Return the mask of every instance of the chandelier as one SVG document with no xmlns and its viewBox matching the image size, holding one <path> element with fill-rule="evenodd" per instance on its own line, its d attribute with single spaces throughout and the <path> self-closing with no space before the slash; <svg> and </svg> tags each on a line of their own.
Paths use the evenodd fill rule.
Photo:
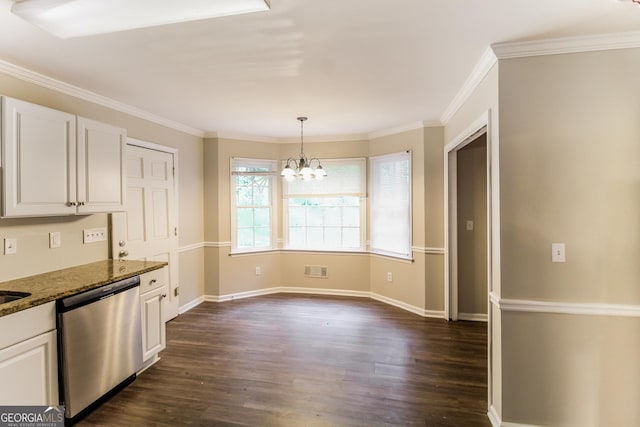
<svg viewBox="0 0 640 427">
<path fill-rule="evenodd" d="M 313 179 L 320 180 L 324 179 L 327 175 L 318 158 L 314 158 L 308 159 L 304 153 L 303 138 L 303 124 L 307 119 L 307 117 L 296 117 L 299 122 L 300 120 L 301 134 L 300 142 L 301 144 L 299 159 L 288 158 L 284 167 L 280 175 L 286 180 L 291 181 L 298 177 L 299 177 L 303 180 L 309 180 Z M 311 165 L 315 162 L 317 162 L 317 166 L 315 168 Z"/>
</svg>

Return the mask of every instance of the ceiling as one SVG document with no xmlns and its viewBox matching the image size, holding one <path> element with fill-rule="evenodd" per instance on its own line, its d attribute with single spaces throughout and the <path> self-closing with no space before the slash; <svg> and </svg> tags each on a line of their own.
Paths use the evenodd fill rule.
<svg viewBox="0 0 640 427">
<path fill-rule="evenodd" d="M 66 40 L 56 38 L 10 14 L 12 0 L 0 0 L 0 59 L 204 132 L 288 139 L 300 134 L 296 116 L 306 115 L 305 136 L 362 135 L 419 121 L 438 121 L 490 44 L 495 43 L 640 30 L 640 8 L 629 1 L 601 0 L 271 0 L 272 9 L 268 11 Z"/>
</svg>

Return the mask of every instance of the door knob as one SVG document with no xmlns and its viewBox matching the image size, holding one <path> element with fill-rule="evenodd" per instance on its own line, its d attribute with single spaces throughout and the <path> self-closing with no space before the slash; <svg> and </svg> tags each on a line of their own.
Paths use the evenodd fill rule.
<svg viewBox="0 0 640 427">
<path fill-rule="evenodd" d="M 122 250 L 120 251 L 119 252 L 119 257 L 121 258 L 125 257 L 129 255 L 128 251 Z"/>
</svg>

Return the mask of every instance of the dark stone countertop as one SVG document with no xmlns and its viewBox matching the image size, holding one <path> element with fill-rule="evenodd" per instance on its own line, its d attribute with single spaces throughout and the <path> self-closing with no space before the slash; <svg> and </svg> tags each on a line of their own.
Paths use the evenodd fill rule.
<svg viewBox="0 0 640 427">
<path fill-rule="evenodd" d="M 27 292 L 32 295 L 14 301 L 0 304 L 0 316 L 7 315 L 101 286 L 107 284 L 161 268 L 167 265 L 167 262 L 116 260 L 106 260 L 54 271 L 4 282 L 0 282 L 0 291 L 10 291 Z"/>
</svg>

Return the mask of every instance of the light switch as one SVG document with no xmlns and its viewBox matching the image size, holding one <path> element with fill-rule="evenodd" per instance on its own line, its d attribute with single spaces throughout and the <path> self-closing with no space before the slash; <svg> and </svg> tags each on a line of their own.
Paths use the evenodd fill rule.
<svg viewBox="0 0 640 427">
<path fill-rule="evenodd" d="M 563 263 L 566 261 L 565 254 L 565 244 L 563 243 L 552 243 L 552 257 L 551 255 L 552 262 L 558 262 Z"/>
<path fill-rule="evenodd" d="M 49 233 L 49 244 L 50 248 L 57 248 L 61 246 L 61 233 L 59 232 L 53 232 Z"/>
<path fill-rule="evenodd" d="M 466 230 L 468 231 L 472 231 L 474 227 L 474 224 L 472 220 L 467 220 L 466 223 Z"/>
</svg>

